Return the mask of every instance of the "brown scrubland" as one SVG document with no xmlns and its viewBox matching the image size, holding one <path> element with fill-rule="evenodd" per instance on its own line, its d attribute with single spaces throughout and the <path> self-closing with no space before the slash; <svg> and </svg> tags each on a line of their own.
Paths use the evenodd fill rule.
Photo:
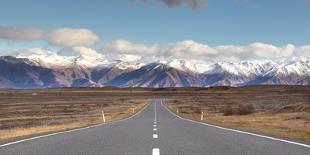
<svg viewBox="0 0 310 155">
<path fill-rule="evenodd" d="M 57 131 L 61 131 L 103 123 L 101 111 L 104 111 L 107 122 L 123 119 L 132 115 L 146 105 L 149 99 L 156 98 L 163 98 L 166 106 L 183 117 L 200 121 L 201 112 L 204 112 L 204 121 L 208 123 L 267 135 L 277 137 L 308 143 L 310 142 L 310 87 L 298 86 L 251 86 L 238 88 L 228 87 L 190 88 L 97 88 L 71 88 L 24 90 L 6 89 L 0 90 L 0 143 L 3 143 L 32 136 L 45 134 Z"/>
<path fill-rule="evenodd" d="M 129 92 L 115 91 L 111 89 L 95 89 L 81 88 L 73 89 L 66 88 L 62 89 L 49 89 L 27 90 L 0 90 L 0 142 L 4 143 L 5 142 L 27 137 L 32 136 L 46 134 L 51 132 L 60 131 L 88 126 L 103 123 L 102 111 L 104 111 L 106 122 L 116 121 L 130 116 L 141 109 L 147 102 L 148 98 L 144 96 L 132 94 Z"/>
<path fill-rule="evenodd" d="M 303 142 L 310 143 L 310 87 L 294 86 L 250 86 L 252 87 L 234 88 L 226 87 L 210 88 L 207 90 L 196 90 L 200 93 L 195 93 L 193 91 L 187 95 L 186 94 L 175 97 L 166 98 L 166 105 L 174 112 L 183 117 L 199 121 L 201 121 L 201 112 L 203 112 L 203 122 L 230 128 L 238 129 L 251 132 Z"/>
</svg>

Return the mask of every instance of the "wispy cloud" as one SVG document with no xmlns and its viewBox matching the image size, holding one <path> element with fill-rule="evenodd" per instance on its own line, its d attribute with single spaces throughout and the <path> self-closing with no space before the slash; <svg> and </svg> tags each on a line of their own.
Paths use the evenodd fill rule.
<svg viewBox="0 0 310 155">
<path fill-rule="evenodd" d="M 21 27 L 23 26 L 16 27 L 4 26 L 0 26 L 0 39 L 10 40 L 15 41 L 29 41 L 42 39 L 44 35 L 43 31 L 41 29 L 30 27 Z"/>
<path fill-rule="evenodd" d="M 97 57 L 101 54 L 109 53 L 118 54 L 126 54 L 144 56 L 156 55 L 158 56 L 178 58 L 182 59 L 211 60 L 234 60 L 236 61 L 241 60 L 262 58 L 266 59 L 281 58 L 289 57 L 294 55 L 298 55 L 302 57 L 310 57 L 310 46 L 306 45 L 299 47 L 289 44 L 282 46 L 275 46 L 275 45 L 258 42 L 245 45 L 231 45 L 209 46 L 208 44 L 196 42 L 192 40 L 186 40 L 168 44 L 166 45 L 148 45 L 141 43 L 135 43 L 125 40 L 105 41 L 100 49 L 92 49 L 93 45 L 100 40 L 97 34 L 88 29 L 61 28 L 55 29 L 49 32 L 45 32 L 38 28 L 22 27 L 8 27 L 0 26 L 0 39 L 9 40 L 18 40 L 25 41 L 40 40 L 48 42 L 52 46 L 60 48 L 60 53 L 66 53 L 72 55 L 83 55 L 91 57 Z"/>
<path fill-rule="evenodd" d="M 50 44 L 58 46 L 72 47 L 81 46 L 90 46 L 97 42 L 99 39 L 99 37 L 93 32 L 87 29 L 83 29 L 63 28 L 59 28 L 61 29 L 56 29 L 49 33 L 48 34 L 46 39 Z"/>
<path fill-rule="evenodd" d="M 169 7 L 174 7 L 179 6 L 183 4 L 184 4 L 188 5 L 191 9 L 195 10 L 200 8 L 206 6 L 208 2 L 208 0 L 135 0 L 133 1 L 144 2 L 151 2 L 153 1 L 162 3 Z"/>
<path fill-rule="evenodd" d="M 182 2 L 182 0 L 159 0 L 168 6 L 171 7 L 177 6 L 181 4 Z"/>
<path fill-rule="evenodd" d="M 288 44 L 282 47 L 278 47 L 270 44 L 260 43 L 254 43 L 242 46 L 230 45 L 224 45 L 212 47 L 206 44 L 200 43 L 190 40 L 186 40 L 169 45 L 165 50 L 169 55 L 180 58 L 188 58 L 208 60 L 208 59 L 223 60 L 241 60 L 255 58 L 275 58 L 288 57 L 292 55 L 295 49 L 294 45 Z"/>
<path fill-rule="evenodd" d="M 186 0 L 188 5 L 193 9 L 198 9 L 199 8 L 207 5 L 208 0 Z"/>
<path fill-rule="evenodd" d="M 211 46 L 191 40 L 187 40 L 173 43 L 163 46 L 155 45 L 146 45 L 142 44 L 134 43 L 124 40 L 117 40 L 112 42 L 106 43 L 100 51 L 105 51 L 105 53 L 109 52 L 121 54 L 149 55 L 157 55 L 161 56 L 172 57 L 182 59 L 188 59 L 211 60 L 209 59 L 218 60 L 234 60 L 234 61 L 250 59 L 261 58 L 269 59 L 289 57 L 293 55 L 296 49 L 294 45 L 290 44 L 280 47 L 271 44 L 261 43 L 258 42 L 242 46 L 231 45 Z M 303 50 L 303 54 L 310 50 L 304 46 Z"/>
<path fill-rule="evenodd" d="M 310 58 L 310 45 L 308 45 L 300 47 L 297 51 L 298 51 L 298 55 L 303 57 L 307 57 Z"/>
<path fill-rule="evenodd" d="M 129 42 L 131 41 L 124 40 L 120 39 L 122 40 L 116 40 L 111 42 L 107 42 L 103 44 L 102 51 L 105 52 L 111 52 L 123 54 L 129 54 L 144 55 L 157 54 L 159 53 L 161 49 L 158 45 L 154 45 L 148 46 L 143 44 L 135 43 Z"/>
<path fill-rule="evenodd" d="M 52 45 L 58 46 L 67 47 L 86 46 L 87 47 L 92 45 L 98 41 L 99 37 L 95 33 L 88 29 L 83 28 L 79 29 L 69 28 L 63 28 L 55 29 L 49 32 L 44 31 L 38 28 L 28 27 L 1 26 L 0 24 L 0 39 L 6 40 L 17 41 L 26 41 L 41 40 L 46 41 Z"/>
</svg>

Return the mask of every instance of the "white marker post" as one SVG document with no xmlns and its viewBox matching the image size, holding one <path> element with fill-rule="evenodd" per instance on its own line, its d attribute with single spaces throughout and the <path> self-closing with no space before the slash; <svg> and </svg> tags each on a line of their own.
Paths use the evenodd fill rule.
<svg viewBox="0 0 310 155">
<path fill-rule="evenodd" d="M 104 112 L 102 109 L 102 117 L 104 124 L 106 122 Z"/>
<path fill-rule="evenodd" d="M 202 110 L 201 115 L 201 120 L 202 122 L 204 118 L 204 114 Z"/>
<path fill-rule="evenodd" d="M 177 115 L 179 112 L 179 108 L 177 108 Z"/>
<path fill-rule="evenodd" d="M 135 111 L 135 108 L 132 108 L 132 112 L 134 115 Z"/>
</svg>

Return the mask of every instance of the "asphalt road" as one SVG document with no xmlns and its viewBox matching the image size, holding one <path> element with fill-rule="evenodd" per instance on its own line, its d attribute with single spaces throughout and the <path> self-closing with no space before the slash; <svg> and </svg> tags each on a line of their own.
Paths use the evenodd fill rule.
<svg viewBox="0 0 310 155">
<path fill-rule="evenodd" d="M 310 155 L 310 150 L 309 146 L 302 146 L 298 144 L 294 144 L 276 139 L 272 139 L 223 129 L 182 119 L 176 116 L 170 112 L 161 104 L 162 100 L 153 100 L 150 104 L 137 114 L 129 119 L 113 123 L 101 125 L 85 129 L 32 139 L 4 146 L 0 144 L 0 155 L 153 155 L 222 155 Z"/>
</svg>

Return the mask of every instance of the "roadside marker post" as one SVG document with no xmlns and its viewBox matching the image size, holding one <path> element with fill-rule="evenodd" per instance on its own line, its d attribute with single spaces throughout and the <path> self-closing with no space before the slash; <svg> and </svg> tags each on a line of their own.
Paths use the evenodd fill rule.
<svg viewBox="0 0 310 155">
<path fill-rule="evenodd" d="M 177 115 L 179 112 L 179 108 L 177 108 Z"/>
<path fill-rule="evenodd" d="M 106 122 L 104 112 L 102 109 L 102 117 L 104 124 Z"/>
<path fill-rule="evenodd" d="M 204 118 L 204 114 L 202 110 L 201 115 L 201 120 L 202 122 Z"/>
</svg>

